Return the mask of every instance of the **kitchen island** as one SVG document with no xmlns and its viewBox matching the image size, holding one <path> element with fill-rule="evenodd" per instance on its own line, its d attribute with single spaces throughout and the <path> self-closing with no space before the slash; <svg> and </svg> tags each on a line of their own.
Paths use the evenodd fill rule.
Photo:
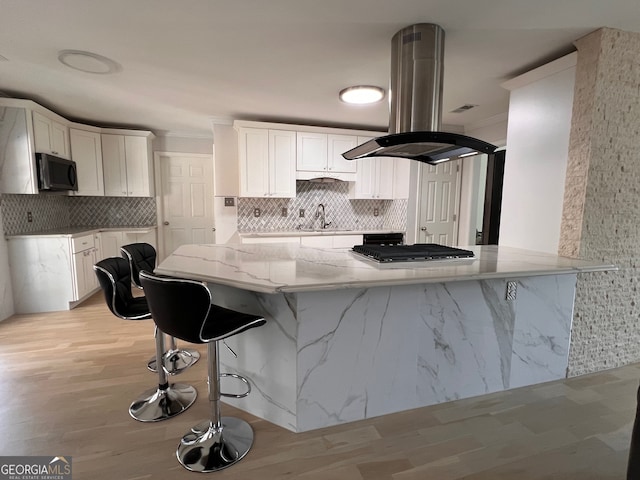
<svg viewBox="0 0 640 480">
<path fill-rule="evenodd" d="M 225 400 L 251 413 L 293 431 L 299 432 L 467 397 L 563 378 L 566 374 L 576 278 L 579 273 L 616 270 L 611 265 L 498 246 L 465 247 L 475 252 L 476 259 L 380 265 L 345 249 L 320 249 L 295 244 L 225 245 L 184 245 L 155 268 L 158 273 L 207 281 L 216 304 L 265 316 L 267 324 L 226 340 L 240 357 L 221 356 L 223 366 L 251 378 L 254 388 L 250 396 L 240 400 Z"/>
</svg>

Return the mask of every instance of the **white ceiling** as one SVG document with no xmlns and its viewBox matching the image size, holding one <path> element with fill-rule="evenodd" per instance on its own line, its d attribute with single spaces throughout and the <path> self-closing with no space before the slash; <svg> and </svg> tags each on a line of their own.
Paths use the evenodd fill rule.
<svg viewBox="0 0 640 480">
<path fill-rule="evenodd" d="M 350 85 L 373 84 L 388 88 L 391 38 L 400 29 L 416 23 L 438 23 L 445 31 L 443 124 L 468 127 L 507 110 L 508 92 L 499 86 L 504 81 L 573 50 L 572 41 L 603 26 L 640 32 L 640 3 L 636 0 L 169 0 L 0 0 L 0 57 L 0 90 L 13 96 L 33 99 L 69 118 L 99 125 L 127 126 L 194 135 L 211 135 L 212 120 L 241 119 L 376 129 L 387 129 L 388 102 L 366 107 L 350 107 L 338 101 L 338 91 Z M 111 75 L 97 75 L 75 71 L 57 62 L 58 52 L 65 49 L 86 50 L 108 57 L 122 65 L 122 71 Z M 448 112 L 468 102 L 479 107 L 457 115 Z"/>
</svg>

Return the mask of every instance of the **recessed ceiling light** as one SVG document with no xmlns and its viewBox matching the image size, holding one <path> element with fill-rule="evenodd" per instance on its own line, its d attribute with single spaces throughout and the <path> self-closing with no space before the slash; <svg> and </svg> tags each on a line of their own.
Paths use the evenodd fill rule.
<svg viewBox="0 0 640 480">
<path fill-rule="evenodd" d="M 376 86 L 353 86 L 341 90 L 339 96 L 342 101 L 346 103 L 360 105 L 375 103 L 381 101 L 385 95 L 385 90 Z"/>
<path fill-rule="evenodd" d="M 122 70 L 121 65 L 110 59 L 101 55 L 90 52 L 77 50 L 61 50 L 58 55 L 58 60 L 65 65 L 69 67 L 86 73 L 99 74 L 109 74 L 118 72 Z"/>
</svg>

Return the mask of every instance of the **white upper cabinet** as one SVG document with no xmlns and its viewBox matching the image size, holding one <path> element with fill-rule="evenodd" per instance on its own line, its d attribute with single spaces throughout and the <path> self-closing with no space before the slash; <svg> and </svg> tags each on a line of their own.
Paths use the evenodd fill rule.
<svg viewBox="0 0 640 480">
<path fill-rule="evenodd" d="M 395 163 L 393 158 L 389 157 L 370 157 L 357 160 L 358 166 L 356 177 L 356 181 L 350 185 L 350 197 L 354 199 L 394 199 L 394 173 Z M 358 137 L 358 144 L 361 144 L 371 139 L 366 137 Z"/>
<path fill-rule="evenodd" d="M 121 196 L 144 197 L 153 196 L 153 190 L 151 156 L 151 137 L 149 131 L 149 136 L 141 136 L 110 134 L 101 134 L 104 180 L 104 191 L 106 196 Z"/>
<path fill-rule="evenodd" d="M 51 118 L 45 116 L 38 112 L 33 111 L 33 124 L 35 151 L 41 153 L 48 153 L 65 158 L 70 159 L 69 136 L 69 128 L 65 125 Z"/>
<path fill-rule="evenodd" d="M 238 145 L 240 184 L 240 197 L 266 197 L 289 198 L 295 197 L 296 131 L 274 130 L 244 127 L 238 127 Z"/>
<path fill-rule="evenodd" d="M 343 180 L 355 180 L 355 174 L 357 170 L 357 162 L 344 160 L 341 153 L 357 146 L 357 136 L 308 132 L 297 131 L 297 179 L 307 179 L 322 176 L 334 177 Z"/>
<path fill-rule="evenodd" d="M 78 183 L 78 191 L 73 194 L 83 196 L 104 196 L 103 167 L 101 140 L 100 133 L 71 128 L 70 133 L 71 156 L 72 160 L 76 162 Z"/>
</svg>

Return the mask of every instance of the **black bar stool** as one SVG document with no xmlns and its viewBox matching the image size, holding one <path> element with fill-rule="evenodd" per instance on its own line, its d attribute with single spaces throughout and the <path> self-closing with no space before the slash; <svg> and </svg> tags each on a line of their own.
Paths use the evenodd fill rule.
<svg viewBox="0 0 640 480">
<path fill-rule="evenodd" d="M 107 305 L 114 315 L 125 320 L 142 320 L 151 318 L 151 314 L 145 297 L 133 297 L 131 292 L 129 263 L 125 260 L 118 257 L 103 259 L 93 266 L 104 294 Z M 192 405 L 196 398 L 197 392 L 193 386 L 179 383 L 169 384 L 166 371 L 161 367 L 158 371 L 158 387 L 145 391 L 129 406 L 129 413 L 134 419 L 144 422 L 153 422 L 168 419 L 182 412 Z M 164 353 L 164 334 L 156 327 L 155 331 L 156 347 L 156 358 L 161 366 Z"/>
<path fill-rule="evenodd" d="M 129 263 L 131 274 L 131 281 L 137 288 L 142 289 L 139 278 L 139 274 L 141 270 L 153 271 L 156 265 L 157 253 L 154 247 L 150 244 L 141 242 L 125 245 L 121 247 L 121 254 Z M 178 349 L 174 337 L 169 337 L 169 348 L 165 353 L 163 362 L 166 370 L 171 375 L 178 374 L 194 364 L 199 360 L 200 354 L 197 350 L 191 349 Z M 156 361 L 155 357 L 149 360 L 148 365 L 149 370 L 156 372 Z"/>
<path fill-rule="evenodd" d="M 246 455 L 253 443 L 253 431 L 250 425 L 243 420 L 232 417 L 220 417 L 220 396 L 227 396 L 241 398 L 249 394 L 251 389 L 247 379 L 237 374 L 221 374 L 219 369 L 218 342 L 223 339 L 266 323 L 264 318 L 227 309 L 212 304 L 211 294 L 205 283 L 196 281 L 155 275 L 146 271 L 141 271 L 140 278 L 154 320 L 159 329 L 170 335 L 192 343 L 207 343 L 209 360 L 208 367 L 209 398 L 211 410 L 210 419 L 196 425 L 183 437 L 176 452 L 179 461 L 188 470 L 200 472 L 212 472 L 231 466 Z M 244 382 L 248 387 L 246 392 L 238 395 L 220 393 L 220 376 L 231 376 Z"/>
</svg>

